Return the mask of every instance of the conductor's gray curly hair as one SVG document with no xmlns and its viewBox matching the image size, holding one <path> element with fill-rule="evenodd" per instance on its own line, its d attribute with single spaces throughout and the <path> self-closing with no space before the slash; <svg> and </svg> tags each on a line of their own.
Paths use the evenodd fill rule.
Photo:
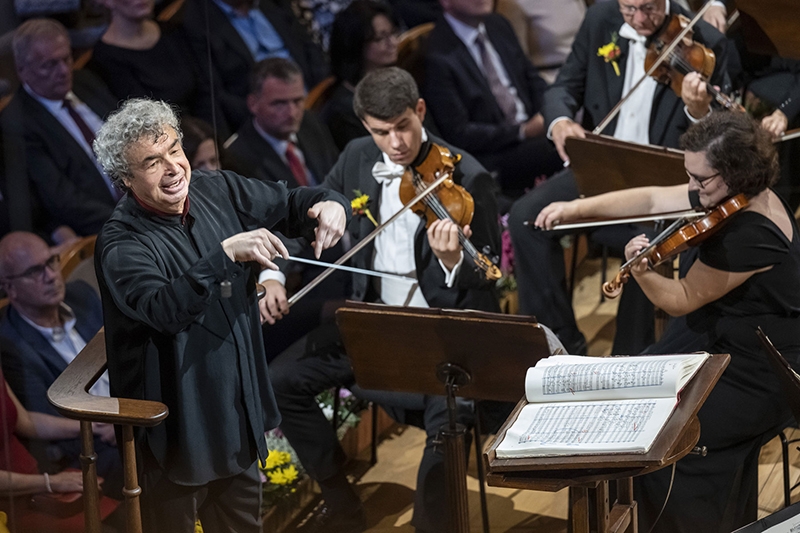
<svg viewBox="0 0 800 533">
<path fill-rule="evenodd" d="M 179 141 L 183 141 L 179 119 L 171 106 L 165 102 L 139 98 L 127 100 L 116 112 L 112 113 L 98 132 L 94 141 L 93 146 L 97 159 L 115 186 L 121 190 L 126 190 L 123 179 L 133 177 L 127 152 L 132 145 L 144 138 L 150 139 L 154 143 L 167 133 L 167 127 L 174 129 Z"/>
</svg>

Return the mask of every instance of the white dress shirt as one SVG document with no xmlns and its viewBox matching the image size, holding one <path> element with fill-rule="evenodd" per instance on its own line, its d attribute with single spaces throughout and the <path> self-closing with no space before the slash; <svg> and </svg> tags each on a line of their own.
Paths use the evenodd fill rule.
<svg viewBox="0 0 800 533">
<path fill-rule="evenodd" d="M 68 365 L 85 346 L 86 342 L 76 329 L 76 318 L 70 307 L 62 302 L 59 313 L 64 323 L 63 327 L 56 327 L 52 328 L 39 326 L 20 312 L 20 316 L 43 336 Z M 108 374 L 106 370 L 88 392 L 98 396 L 110 396 Z"/>
<path fill-rule="evenodd" d="M 94 163 L 114 198 L 118 197 L 119 193 L 114 187 L 95 157 L 92 147 L 87 142 L 80 129 L 64 106 L 62 100 L 51 100 L 43 97 L 34 92 L 26 83 L 24 87 L 31 97 L 38 101 L 50 113 L 54 116 L 86 153 Z M 69 100 L 73 108 L 84 121 L 89 128 L 96 134 L 105 122 L 96 114 L 70 90 L 65 99 Z"/>
</svg>

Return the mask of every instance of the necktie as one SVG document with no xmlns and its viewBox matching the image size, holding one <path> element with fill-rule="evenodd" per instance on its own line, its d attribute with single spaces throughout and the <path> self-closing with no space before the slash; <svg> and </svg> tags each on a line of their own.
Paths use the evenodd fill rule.
<svg viewBox="0 0 800 533">
<path fill-rule="evenodd" d="M 73 121 L 75 122 L 89 146 L 91 148 L 95 139 L 95 134 L 80 115 L 74 108 L 69 100 L 65 99 L 63 102 L 63 106 L 68 112 Z"/>
<path fill-rule="evenodd" d="M 516 102 L 508 87 L 503 84 L 500 79 L 494 63 L 491 58 L 486 45 L 486 38 L 483 33 L 479 33 L 475 41 L 480 51 L 480 55 L 484 70 L 490 89 L 496 100 L 508 123 L 515 124 L 517 111 Z"/>
<path fill-rule="evenodd" d="M 295 148 L 293 143 L 289 142 L 286 149 L 285 156 L 290 169 L 299 186 L 308 186 L 307 172 L 305 166 L 295 152 Z"/>
</svg>

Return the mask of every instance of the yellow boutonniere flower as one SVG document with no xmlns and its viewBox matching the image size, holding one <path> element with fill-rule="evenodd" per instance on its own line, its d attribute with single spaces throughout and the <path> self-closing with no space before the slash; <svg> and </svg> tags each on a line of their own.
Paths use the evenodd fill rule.
<svg viewBox="0 0 800 533">
<path fill-rule="evenodd" d="M 367 206 L 370 200 L 369 196 L 363 193 L 359 190 L 353 190 L 355 197 L 351 202 L 351 207 L 353 215 L 366 215 L 371 222 L 377 227 L 378 224 Z"/>
<path fill-rule="evenodd" d="M 618 60 L 621 55 L 621 51 L 617 43 L 618 35 L 615 31 L 612 35 L 612 40 L 607 44 L 602 46 L 598 49 L 597 54 L 599 57 L 603 57 L 606 63 L 611 63 L 617 76 L 620 76 L 620 72 L 617 60 Z"/>
</svg>

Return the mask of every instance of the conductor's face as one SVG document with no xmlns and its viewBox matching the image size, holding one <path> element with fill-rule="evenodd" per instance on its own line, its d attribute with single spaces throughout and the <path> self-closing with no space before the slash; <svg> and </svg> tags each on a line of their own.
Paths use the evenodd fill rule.
<svg viewBox="0 0 800 533">
<path fill-rule="evenodd" d="M 419 99 L 414 109 L 408 108 L 398 116 L 388 120 L 383 120 L 367 115 L 363 121 L 364 125 L 381 151 L 387 154 L 392 162 L 405 166 L 410 165 L 416 158 L 420 150 L 422 142 L 422 122 L 425 116 L 426 108 L 424 100 Z"/>
<path fill-rule="evenodd" d="M 175 130 L 165 125 L 163 134 L 156 139 L 146 136 L 141 138 L 129 147 L 126 154 L 130 166 L 132 177 L 123 179 L 124 184 L 146 205 L 156 210 L 171 214 L 182 214 L 191 178 L 191 169 Z"/>
<path fill-rule="evenodd" d="M 622 13 L 624 19 L 639 35 L 646 36 L 652 35 L 662 24 L 665 18 L 666 0 L 618 0 L 620 12 Z"/>
</svg>

